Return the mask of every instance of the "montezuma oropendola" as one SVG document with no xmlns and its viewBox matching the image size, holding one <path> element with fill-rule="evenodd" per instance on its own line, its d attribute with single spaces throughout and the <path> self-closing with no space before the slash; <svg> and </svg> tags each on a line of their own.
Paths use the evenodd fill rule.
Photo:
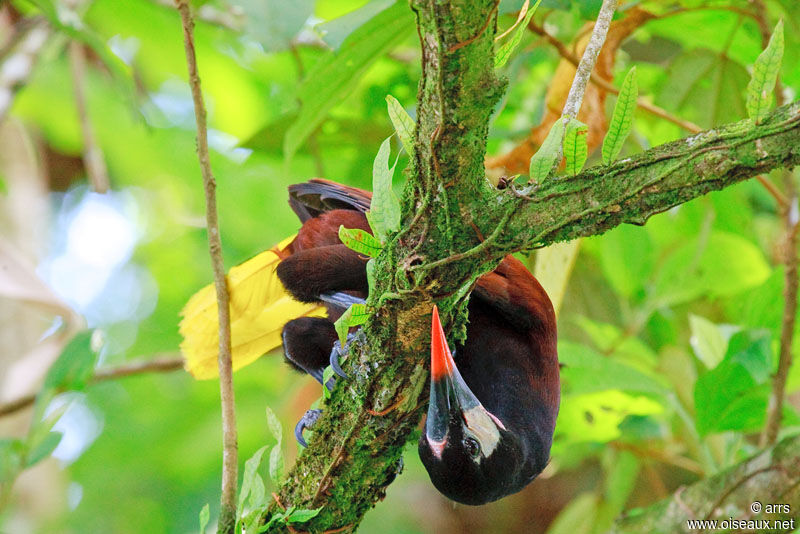
<svg viewBox="0 0 800 534">
<path fill-rule="evenodd" d="M 479 279 L 470 299 L 466 341 L 451 355 L 435 306 L 432 313 L 430 400 L 425 427 L 419 441 L 419 454 L 435 487 L 454 501 L 478 506 L 521 490 L 543 470 L 548 460 L 560 397 L 555 315 L 550 300 L 538 282 L 518 260 L 508 255 L 495 270 Z M 337 336 L 332 323 L 350 304 L 367 297 L 366 259 L 339 242 L 338 226 L 370 230 L 364 212 L 369 208 L 371 193 L 325 180 L 316 179 L 289 187 L 290 205 L 303 223 L 297 236 L 233 269 L 229 275 L 232 299 L 234 366 L 238 368 L 282 343 L 287 362 L 322 382 L 322 371 L 336 357 L 333 349 Z M 181 326 L 188 369 L 201 379 L 213 376 L 216 365 L 216 316 L 212 290 L 209 286 L 187 304 Z M 295 299 L 289 299 L 274 287 L 276 279 Z M 276 323 L 284 323 L 276 344 Z M 244 294 L 248 287 L 256 292 L 256 296 Z"/>
</svg>

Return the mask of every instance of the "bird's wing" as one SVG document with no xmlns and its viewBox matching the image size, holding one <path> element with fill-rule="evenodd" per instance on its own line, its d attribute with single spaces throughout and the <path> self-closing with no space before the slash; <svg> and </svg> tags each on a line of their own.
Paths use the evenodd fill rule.
<svg viewBox="0 0 800 534">
<path fill-rule="evenodd" d="M 323 179 L 315 178 L 306 182 L 289 186 L 289 204 L 303 223 L 326 212 L 338 209 L 355 210 L 363 213 L 369 210 L 372 196 L 370 192 Z"/>
<path fill-rule="evenodd" d="M 555 316 L 551 301 L 542 287 L 535 278 L 519 260 L 509 254 L 494 271 L 483 276 L 479 279 L 473 292 L 473 296 L 483 301 L 489 305 L 501 316 L 516 328 L 522 330 L 555 328 Z"/>
<path fill-rule="evenodd" d="M 278 264 L 285 255 L 285 250 L 296 236 L 291 236 L 272 248 L 231 269 L 227 276 L 231 299 L 230 303 L 232 347 L 232 362 L 234 370 L 249 364 L 267 352 L 282 345 L 281 332 L 286 319 L 307 316 L 325 316 L 325 308 L 318 304 L 309 304 L 296 301 L 288 294 L 275 273 Z M 197 379 L 209 379 L 218 376 L 218 315 L 214 285 L 208 285 L 192 296 L 181 312 L 182 318 L 179 329 L 183 339 L 181 350 L 184 356 L 186 369 Z"/>
</svg>

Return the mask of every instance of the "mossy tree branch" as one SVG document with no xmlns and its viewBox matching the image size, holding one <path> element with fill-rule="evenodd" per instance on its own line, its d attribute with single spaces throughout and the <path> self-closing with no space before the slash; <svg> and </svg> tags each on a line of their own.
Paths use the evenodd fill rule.
<svg viewBox="0 0 800 534">
<path fill-rule="evenodd" d="M 669 498 L 644 509 L 630 512 L 618 518 L 610 533 L 665 533 L 699 531 L 703 529 L 690 529 L 687 520 L 716 520 L 721 523 L 731 518 L 741 521 L 763 521 L 758 523 L 731 525 L 718 525 L 720 531 L 736 531 L 789 532 L 798 527 L 795 514 L 800 504 L 800 436 L 788 438 L 745 461 L 718 474 L 679 490 Z M 777 508 L 776 504 L 786 505 Z"/>
<path fill-rule="evenodd" d="M 400 233 L 390 237 L 376 263 L 375 285 L 368 301 L 374 313 L 351 346 L 344 368 L 351 378 L 339 381 L 309 444 L 278 491 L 276 500 L 286 507 L 323 508 L 317 517 L 292 529 L 315 532 L 354 531 L 365 513 L 383 496 L 386 485 L 393 479 L 404 445 L 413 437 L 426 402 L 431 304 L 437 303 L 452 340 L 464 335 L 466 298 L 477 277 L 491 270 L 509 252 L 539 247 L 561 240 L 599 233 L 623 222 L 642 223 L 651 215 L 708 192 L 780 166 L 791 166 L 800 162 L 800 105 L 781 107 L 758 127 L 742 122 L 648 151 L 610 166 L 590 169 L 575 177 L 552 180 L 530 191 L 497 190 L 485 179 L 483 166 L 490 113 L 505 87 L 494 73 L 493 48 L 497 10 L 496 0 L 413 0 L 422 51 L 422 78 L 419 85 L 415 151 L 403 197 L 403 224 Z M 265 520 L 281 509 L 277 503 L 265 511 Z M 287 526 L 275 524 L 269 532 L 287 531 Z"/>
</svg>

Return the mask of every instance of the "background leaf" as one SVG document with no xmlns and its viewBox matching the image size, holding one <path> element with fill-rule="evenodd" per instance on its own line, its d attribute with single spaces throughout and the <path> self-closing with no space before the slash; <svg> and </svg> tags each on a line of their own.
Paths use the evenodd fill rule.
<svg viewBox="0 0 800 534">
<path fill-rule="evenodd" d="M 300 114 L 287 132 L 284 141 L 284 152 L 287 159 L 291 158 L 308 137 L 321 123 L 330 109 L 357 84 L 358 80 L 374 62 L 412 32 L 415 18 L 405 2 L 397 2 L 392 6 L 380 12 L 349 36 L 338 51 L 329 58 L 322 58 L 307 76 L 299 92 L 299 97 L 302 102 Z"/>
</svg>

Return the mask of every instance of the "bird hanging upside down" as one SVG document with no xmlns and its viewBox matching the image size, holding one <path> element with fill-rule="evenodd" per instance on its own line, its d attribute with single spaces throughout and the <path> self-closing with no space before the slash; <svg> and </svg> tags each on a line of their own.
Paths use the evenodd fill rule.
<svg viewBox="0 0 800 534">
<path fill-rule="evenodd" d="M 508 255 L 495 270 L 479 279 L 470 299 L 466 341 L 451 354 L 435 305 L 432 311 L 430 398 L 425 429 L 419 440 L 419 454 L 435 487 L 452 500 L 471 505 L 485 504 L 521 490 L 543 470 L 548 460 L 560 397 L 555 314 L 546 292 L 520 261 Z M 289 187 L 290 205 L 303 223 L 296 236 L 230 270 L 233 366 L 236 370 L 282 344 L 287 362 L 322 382 L 322 372 L 331 363 L 338 369 L 334 322 L 351 304 L 367 298 L 366 259 L 339 242 L 339 225 L 370 231 L 365 214 L 370 205 L 371 193 L 325 180 L 316 179 Z M 215 377 L 217 373 L 217 313 L 213 287 L 208 286 L 193 296 L 184 308 L 180 331 L 184 339 L 181 345 L 188 370 L 198 379 Z"/>
</svg>

